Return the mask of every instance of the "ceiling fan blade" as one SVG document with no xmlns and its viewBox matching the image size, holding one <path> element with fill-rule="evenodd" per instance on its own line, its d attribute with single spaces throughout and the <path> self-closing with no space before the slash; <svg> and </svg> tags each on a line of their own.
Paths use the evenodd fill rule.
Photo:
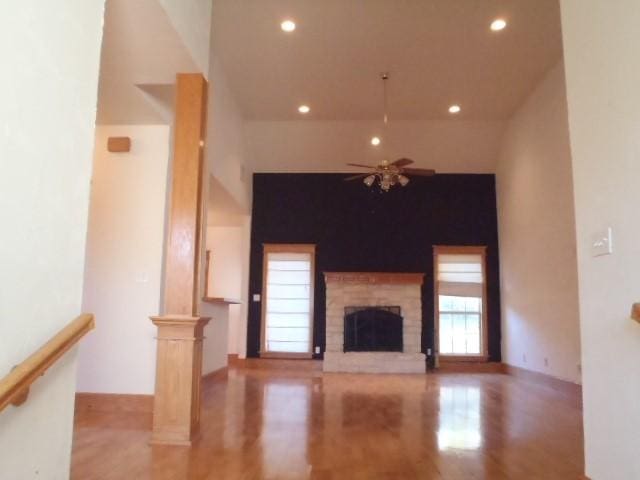
<svg viewBox="0 0 640 480">
<path fill-rule="evenodd" d="M 357 167 L 368 168 L 374 169 L 378 167 L 367 165 L 351 163 L 348 163 L 345 165 Z"/>
<path fill-rule="evenodd" d="M 406 158 L 401 158 L 391 163 L 391 165 L 394 165 L 398 167 L 403 167 L 411 164 L 415 162 L 414 161 L 410 159 Z"/>
<path fill-rule="evenodd" d="M 410 175 L 421 176 L 433 176 L 436 174 L 435 170 L 431 169 L 408 168 L 407 168 L 403 168 L 402 173 Z"/>
<path fill-rule="evenodd" d="M 370 175 L 370 173 L 363 173 L 365 174 L 360 174 L 348 177 L 343 179 L 345 181 L 349 181 L 358 179 L 366 177 Z"/>
</svg>

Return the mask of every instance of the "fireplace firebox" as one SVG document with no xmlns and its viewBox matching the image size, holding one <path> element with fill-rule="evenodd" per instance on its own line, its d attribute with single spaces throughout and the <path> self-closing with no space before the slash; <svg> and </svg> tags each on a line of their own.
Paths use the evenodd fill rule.
<svg viewBox="0 0 640 480">
<path fill-rule="evenodd" d="M 400 306 L 378 306 L 374 307 L 369 306 L 365 307 L 345 307 L 344 328 L 344 352 L 403 352 L 403 321 Z"/>
</svg>

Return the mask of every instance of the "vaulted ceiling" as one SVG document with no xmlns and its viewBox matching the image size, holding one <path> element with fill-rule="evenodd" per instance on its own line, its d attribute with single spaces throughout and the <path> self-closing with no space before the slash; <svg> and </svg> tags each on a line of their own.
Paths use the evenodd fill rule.
<svg viewBox="0 0 640 480">
<path fill-rule="evenodd" d="M 547 71 L 558 62 L 562 53 L 559 7 L 556 0 L 214 0 L 212 34 L 215 51 L 246 118 L 263 121 L 300 119 L 297 108 L 302 102 L 311 106 L 310 120 L 374 120 L 380 118 L 382 97 L 380 72 L 389 71 L 389 108 L 391 120 L 433 120 L 449 118 L 448 106 L 456 102 L 463 107 L 458 117 L 467 120 L 506 120 Z M 507 21 L 507 28 L 499 32 L 489 31 L 490 22 L 499 16 Z M 294 19 L 298 27 L 291 33 L 283 33 L 279 27 L 281 20 Z"/>
<path fill-rule="evenodd" d="M 384 158 L 413 157 L 418 167 L 433 168 L 440 172 L 493 172 L 506 122 L 544 76 L 562 57 L 560 16 L 557 0 L 213 0 L 211 39 L 214 76 L 210 78 L 214 99 L 220 95 L 221 74 L 233 100 L 221 103 L 237 105 L 245 122 L 246 168 L 259 172 L 319 172 L 352 171 L 345 162 L 375 163 Z M 106 14 L 98 114 L 98 123 L 169 123 L 171 116 L 173 77 L 177 71 L 194 71 L 198 69 L 158 0 L 108 0 Z M 380 72 L 391 72 L 388 84 L 389 127 L 382 128 L 382 84 Z M 497 17 L 507 20 L 507 28 L 493 33 L 488 26 Z M 298 26 L 293 33 L 283 33 L 279 23 L 292 18 Z M 210 114 L 212 125 L 229 123 L 214 110 Z M 380 148 L 371 147 L 369 141 L 372 135 L 384 136 Z M 311 112 L 303 116 L 296 110 L 301 103 L 311 106 Z M 454 103 L 462 107 L 460 114 L 450 115 L 447 108 Z"/>
</svg>

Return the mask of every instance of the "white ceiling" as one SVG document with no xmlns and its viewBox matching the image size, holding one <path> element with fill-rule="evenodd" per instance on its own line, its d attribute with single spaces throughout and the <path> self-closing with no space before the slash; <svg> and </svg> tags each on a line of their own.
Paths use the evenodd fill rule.
<svg viewBox="0 0 640 480">
<path fill-rule="evenodd" d="M 297 105 L 307 102 L 312 108 L 309 120 L 374 120 L 380 118 L 382 101 L 380 71 L 390 71 L 389 98 L 391 120 L 435 120 L 448 118 L 447 107 L 454 102 L 462 105 L 461 119 L 489 121 L 507 119 L 547 71 L 559 61 L 562 51 L 559 8 L 556 0 L 214 0 L 212 33 L 214 49 L 247 120 L 298 120 Z M 489 24 L 496 16 L 508 20 L 508 27 L 498 34 L 489 31 Z M 299 26 L 293 34 L 284 34 L 278 26 L 284 18 L 293 18 Z"/>
</svg>

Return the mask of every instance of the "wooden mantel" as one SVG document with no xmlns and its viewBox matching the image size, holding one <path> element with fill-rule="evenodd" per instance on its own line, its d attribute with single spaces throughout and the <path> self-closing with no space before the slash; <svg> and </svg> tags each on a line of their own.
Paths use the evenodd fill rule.
<svg viewBox="0 0 640 480">
<path fill-rule="evenodd" d="M 397 273 L 375 272 L 324 272 L 325 282 L 330 283 L 370 284 L 417 284 L 422 285 L 424 280 L 424 273 Z"/>
</svg>

